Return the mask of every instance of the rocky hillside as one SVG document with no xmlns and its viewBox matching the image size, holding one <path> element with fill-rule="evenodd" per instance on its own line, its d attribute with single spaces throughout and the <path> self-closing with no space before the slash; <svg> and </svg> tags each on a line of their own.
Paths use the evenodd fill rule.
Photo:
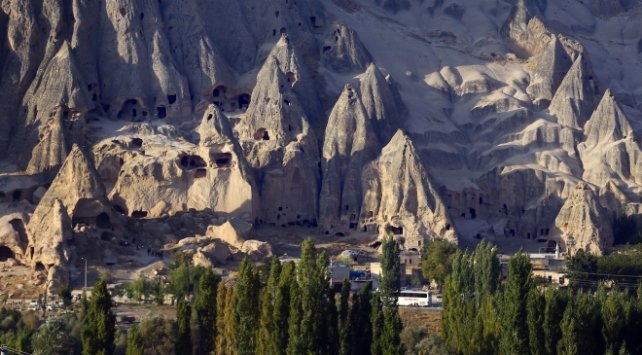
<svg viewBox="0 0 642 355">
<path fill-rule="evenodd" d="M 0 257 L 49 271 L 74 258 L 73 239 L 85 234 L 106 240 L 120 240 L 131 220 L 159 220 L 178 214 L 207 212 L 220 218 L 236 217 L 251 222 L 256 227 L 306 227 L 323 235 L 371 234 L 373 238 L 390 232 L 408 249 L 420 248 L 428 238 L 444 238 L 465 244 L 482 237 L 496 241 L 541 239 L 601 253 L 613 243 L 611 224 L 615 217 L 641 213 L 642 173 L 642 25 L 642 3 L 638 0 L 486 0 L 472 1 L 450 0 L 153 0 L 7 0 L 0 3 L 0 214 Z"/>
</svg>

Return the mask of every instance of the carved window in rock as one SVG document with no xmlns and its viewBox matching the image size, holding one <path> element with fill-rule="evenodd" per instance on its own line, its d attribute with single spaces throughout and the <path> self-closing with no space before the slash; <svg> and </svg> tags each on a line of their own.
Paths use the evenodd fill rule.
<svg viewBox="0 0 642 355">
<path fill-rule="evenodd" d="M 241 110 L 247 110 L 247 109 L 249 106 L 251 101 L 251 97 L 249 94 L 243 93 L 244 94 L 240 94 L 237 98 L 238 104 L 238 108 Z"/>
<path fill-rule="evenodd" d="M 212 153 L 211 157 L 214 164 L 214 167 L 219 168 L 223 168 L 230 167 L 232 163 L 232 154 L 230 153 Z"/>
<path fill-rule="evenodd" d="M 207 165 L 204 159 L 197 155 L 183 155 L 180 160 L 180 167 L 186 170 L 192 170 L 200 168 L 205 168 Z"/>
<path fill-rule="evenodd" d="M 10 259 L 15 259 L 15 255 L 13 251 L 9 248 L 5 246 L 0 246 L 0 262 L 2 262 L 6 261 Z"/>
<path fill-rule="evenodd" d="M 268 131 L 264 128 L 260 128 L 255 132 L 254 137 L 254 139 L 257 140 L 270 140 L 270 136 Z"/>
</svg>

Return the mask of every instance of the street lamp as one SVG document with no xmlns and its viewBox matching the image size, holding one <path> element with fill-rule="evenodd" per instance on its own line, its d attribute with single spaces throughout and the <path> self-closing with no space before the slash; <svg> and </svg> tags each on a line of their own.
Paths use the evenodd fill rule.
<svg viewBox="0 0 642 355">
<path fill-rule="evenodd" d="M 87 286 L 87 259 L 83 257 L 80 258 L 84 261 L 84 286 L 83 291 L 86 292 Z"/>
</svg>

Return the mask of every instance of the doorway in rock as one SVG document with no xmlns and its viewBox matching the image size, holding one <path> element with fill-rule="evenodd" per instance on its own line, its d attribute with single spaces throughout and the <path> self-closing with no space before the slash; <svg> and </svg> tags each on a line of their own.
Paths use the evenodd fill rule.
<svg viewBox="0 0 642 355">
<path fill-rule="evenodd" d="M 0 262 L 2 262 L 6 261 L 10 259 L 15 259 L 15 255 L 13 251 L 7 247 L 5 246 L 0 246 Z"/>
</svg>

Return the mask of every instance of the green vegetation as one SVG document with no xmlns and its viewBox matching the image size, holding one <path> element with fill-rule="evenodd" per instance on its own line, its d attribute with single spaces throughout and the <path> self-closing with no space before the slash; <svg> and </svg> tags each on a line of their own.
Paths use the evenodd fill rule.
<svg viewBox="0 0 642 355">
<path fill-rule="evenodd" d="M 587 292 L 580 287 L 562 291 L 554 289 L 540 290 L 534 281 L 528 257 L 521 253 L 514 256 L 509 263 L 507 279 L 501 284 L 497 272 L 499 264 L 494 249 L 484 242 L 472 253 L 458 252 L 453 262 L 453 271 L 446 280 L 444 294 L 443 329 L 444 341 L 449 350 L 458 354 L 487 354 L 491 353 L 508 354 L 616 354 L 641 353 L 642 341 L 637 334 L 642 318 L 642 286 L 634 296 L 629 288 L 608 290 L 602 287 L 596 292 Z M 604 262 L 585 254 L 580 254 L 570 263 L 583 266 L 597 267 Z M 494 262 L 479 262 L 493 257 Z"/>
<path fill-rule="evenodd" d="M 112 311 L 112 301 L 105 280 L 101 280 L 96 283 L 93 289 L 84 321 L 84 328 L 81 336 L 82 340 L 83 355 L 109 355 L 113 353 L 114 349 L 114 335 L 115 317 Z"/>
<path fill-rule="evenodd" d="M 422 258 L 421 267 L 423 275 L 426 280 L 435 280 L 441 287 L 452 270 L 452 261 L 458 249 L 457 246 L 445 240 L 437 239 L 426 244 Z"/>
<path fill-rule="evenodd" d="M 13 348 L 38 354 L 124 354 L 131 355 L 154 354 L 297 354 L 329 355 L 334 354 L 402 354 L 404 350 L 400 335 L 402 326 L 397 307 L 400 278 L 399 246 L 391 239 L 386 239 L 383 246 L 383 279 L 380 293 L 373 294 L 369 284 L 353 294 L 349 281 L 344 282 L 337 310 L 337 296 L 329 280 L 329 259 L 325 253 L 316 249 L 312 240 L 305 240 L 301 246 L 301 259 L 297 266 L 292 262 L 282 265 L 275 257 L 268 265 L 256 267 L 247 258 L 242 261 L 237 278 L 226 285 L 211 270 L 192 266 L 181 255 L 175 257 L 169 272 L 171 285 L 166 288 L 157 280 L 151 280 L 140 276 L 122 291 L 125 295 L 144 303 L 158 297 L 162 299 L 166 290 L 172 294 L 176 303 L 176 320 L 157 318 L 146 319 L 128 330 L 116 329 L 111 297 L 104 279 L 96 283 L 89 299 L 83 299 L 79 309 L 79 320 L 72 315 L 66 318 L 52 318 L 38 327 L 39 321 L 28 313 L 24 315 L 14 311 L 0 310 L 0 340 Z M 433 337 L 422 336 L 411 350 L 433 351 L 438 343 Z"/>
</svg>

